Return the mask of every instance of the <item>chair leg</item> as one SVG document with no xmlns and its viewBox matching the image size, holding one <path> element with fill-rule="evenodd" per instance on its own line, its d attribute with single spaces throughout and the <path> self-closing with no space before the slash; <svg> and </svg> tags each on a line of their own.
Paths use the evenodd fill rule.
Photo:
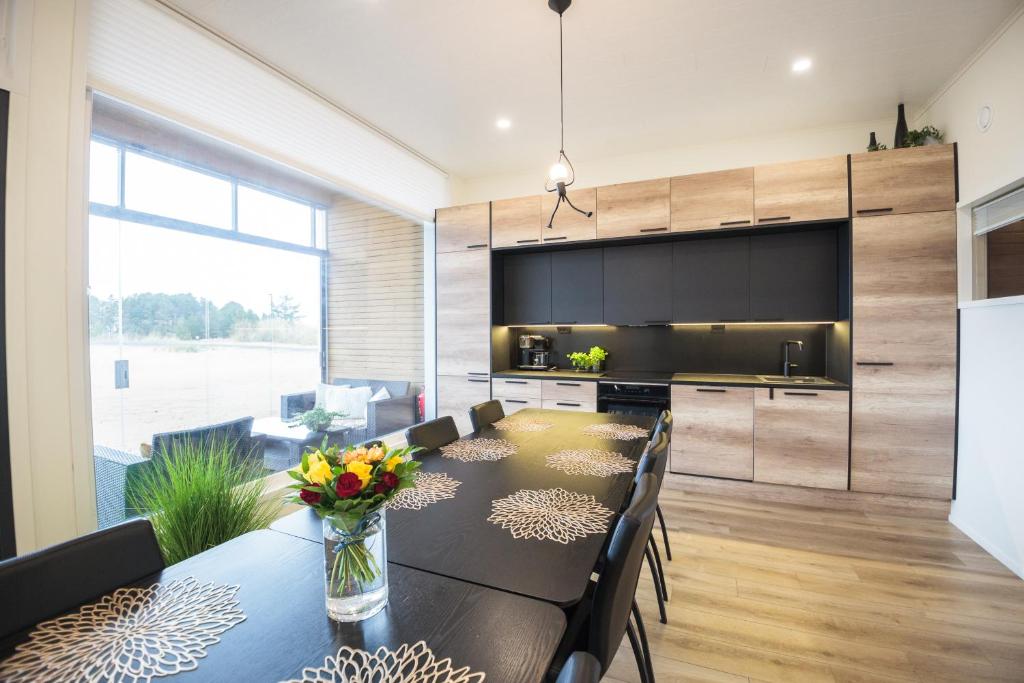
<svg viewBox="0 0 1024 683">
<path fill-rule="evenodd" d="M 664 543 L 665 545 L 666 557 L 668 561 L 672 561 L 672 555 L 668 536 L 663 514 L 659 503 L 656 507 L 656 512 L 662 532 Z"/>
<path fill-rule="evenodd" d="M 648 680 L 652 683 L 654 682 L 653 661 L 651 657 L 646 631 L 638 605 L 634 598 L 631 609 L 642 647 L 645 661 L 647 666 Z"/>
<path fill-rule="evenodd" d="M 660 585 L 663 598 L 667 603 L 670 600 L 667 591 L 667 586 L 659 549 L 654 538 L 652 533 L 649 538 L 650 546 L 653 552 L 660 580 Z"/>
<path fill-rule="evenodd" d="M 645 553 L 655 586 L 655 591 L 658 603 L 660 614 L 660 622 L 667 625 L 667 616 L 663 597 L 661 593 L 660 581 L 655 563 L 649 546 L 645 546 Z"/>
<path fill-rule="evenodd" d="M 626 633 L 631 645 L 637 665 L 640 676 L 641 683 L 654 683 L 648 680 L 647 669 L 639 643 L 637 635 L 635 631 L 631 620 L 627 620 Z"/>
</svg>

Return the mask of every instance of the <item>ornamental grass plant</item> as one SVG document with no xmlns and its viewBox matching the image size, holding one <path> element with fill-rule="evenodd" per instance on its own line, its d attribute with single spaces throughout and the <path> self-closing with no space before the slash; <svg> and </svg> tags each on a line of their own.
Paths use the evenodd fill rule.
<svg viewBox="0 0 1024 683">
<path fill-rule="evenodd" d="M 139 477 L 129 496 L 130 505 L 139 510 L 148 510 L 155 533 L 166 563 L 172 565 L 250 531 L 267 527 L 275 518 L 280 503 L 264 499 L 265 483 L 262 476 L 262 461 L 240 461 L 236 458 L 234 444 L 225 439 L 205 442 L 186 441 L 174 444 L 168 452 L 156 457 Z"/>
</svg>

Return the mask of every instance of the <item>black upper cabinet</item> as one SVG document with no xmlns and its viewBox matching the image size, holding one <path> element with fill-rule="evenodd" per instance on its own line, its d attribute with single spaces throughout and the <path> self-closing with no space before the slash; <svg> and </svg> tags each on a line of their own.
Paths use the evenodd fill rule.
<svg viewBox="0 0 1024 683">
<path fill-rule="evenodd" d="M 645 244 L 635 246 L 609 247 L 604 249 L 604 323 L 611 325 L 669 324 L 672 317 L 672 249 L 667 244 Z"/>
<path fill-rule="evenodd" d="M 503 271 L 504 320 L 506 325 L 537 324 L 549 324 L 552 320 L 552 262 L 550 253 L 532 253 L 534 254 L 510 255 L 504 257 Z"/>
<path fill-rule="evenodd" d="M 604 322 L 603 275 L 603 249 L 585 249 L 551 253 L 551 322 L 558 324 L 599 324 Z"/>
<path fill-rule="evenodd" d="M 673 322 L 683 323 L 745 321 L 750 318 L 750 237 L 730 237 L 684 241 L 673 245 L 672 282 Z"/>
<path fill-rule="evenodd" d="M 837 247 L 836 230 L 808 230 L 790 233 L 759 235 L 750 237 L 750 317 L 755 321 L 832 321 L 836 319 L 837 307 Z"/>
</svg>

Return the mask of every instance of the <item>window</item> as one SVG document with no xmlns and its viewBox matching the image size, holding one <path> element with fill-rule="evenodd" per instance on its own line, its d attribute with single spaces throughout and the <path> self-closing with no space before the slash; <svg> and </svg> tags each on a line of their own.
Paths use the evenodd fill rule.
<svg viewBox="0 0 1024 683">
<path fill-rule="evenodd" d="M 313 210 L 312 206 L 240 184 L 237 191 L 238 211 L 238 230 L 242 232 L 297 244 L 311 245 L 313 237 Z"/>
<path fill-rule="evenodd" d="M 120 202 L 120 152 L 118 147 L 95 140 L 90 145 L 90 168 L 89 197 L 91 202 L 113 206 L 118 206 Z"/>
<path fill-rule="evenodd" d="M 973 226 L 975 237 L 975 249 L 979 251 L 982 279 L 977 285 L 979 289 L 983 286 L 986 298 L 993 298 L 1024 295 L 1024 187 L 1003 195 L 972 210 Z"/>
<path fill-rule="evenodd" d="M 230 181 L 136 152 L 128 151 L 125 155 L 125 208 L 132 210 L 222 229 L 232 229 L 232 185 Z"/>
</svg>

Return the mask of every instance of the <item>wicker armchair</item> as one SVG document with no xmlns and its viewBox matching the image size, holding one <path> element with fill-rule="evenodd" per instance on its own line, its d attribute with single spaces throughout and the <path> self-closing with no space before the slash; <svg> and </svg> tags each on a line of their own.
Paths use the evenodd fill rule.
<svg viewBox="0 0 1024 683">
<path fill-rule="evenodd" d="M 333 378 L 331 385 L 348 385 L 352 387 L 368 387 L 375 393 L 385 386 L 392 398 L 383 400 L 373 401 L 367 404 L 365 433 L 351 437 L 353 441 L 362 441 L 405 429 L 418 422 L 417 391 L 409 382 L 342 378 Z M 288 420 L 300 413 L 310 410 L 315 407 L 316 397 L 315 391 L 281 395 L 281 419 Z"/>
</svg>

